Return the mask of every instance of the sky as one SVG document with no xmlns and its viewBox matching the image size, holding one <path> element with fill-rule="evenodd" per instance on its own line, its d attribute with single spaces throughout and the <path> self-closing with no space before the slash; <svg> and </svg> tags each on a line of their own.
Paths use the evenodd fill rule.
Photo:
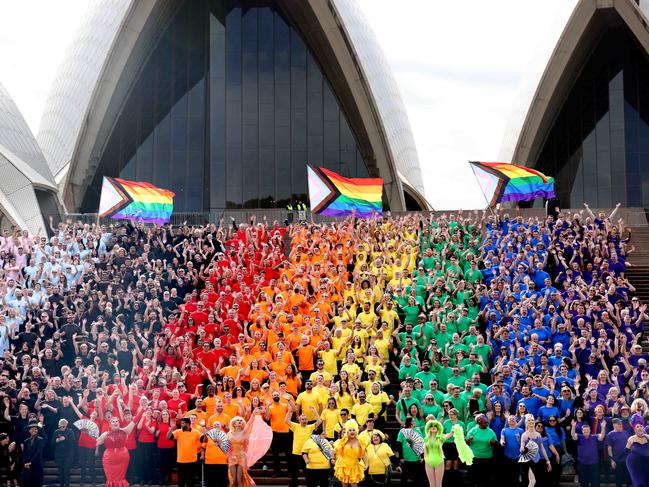
<svg viewBox="0 0 649 487">
<path fill-rule="evenodd" d="M 421 0 L 357 0 L 366 15 L 391 66 L 407 110 L 416 143 L 428 200 L 436 210 L 482 208 L 486 203 L 468 165 L 468 160 L 497 161 L 503 154 L 503 139 L 512 144 L 512 129 L 521 126 L 529 102 L 548 59 L 575 5 L 577 0 L 467 0 L 459 1 Z M 0 0 L 0 81 L 11 94 L 33 132 L 37 131 L 49 88 L 67 47 L 84 14 L 88 0 Z"/>
</svg>

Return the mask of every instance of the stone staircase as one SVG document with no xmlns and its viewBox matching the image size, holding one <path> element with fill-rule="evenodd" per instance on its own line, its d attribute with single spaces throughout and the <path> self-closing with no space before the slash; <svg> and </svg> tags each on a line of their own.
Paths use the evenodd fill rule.
<svg viewBox="0 0 649 487">
<path fill-rule="evenodd" d="M 630 245 L 634 245 L 635 249 L 629 256 L 627 268 L 625 274 L 629 281 L 636 289 L 635 296 L 638 297 L 641 303 L 649 303 L 649 227 L 635 227 L 631 229 L 631 236 Z M 644 321 L 644 327 L 645 333 L 643 346 L 645 352 L 649 352 L 649 321 Z"/>
</svg>

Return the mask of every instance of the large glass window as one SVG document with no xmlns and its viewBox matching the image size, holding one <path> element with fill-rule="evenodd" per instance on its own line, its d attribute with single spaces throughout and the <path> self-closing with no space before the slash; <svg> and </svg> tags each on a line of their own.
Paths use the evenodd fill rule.
<svg viewBox="0 0 649 487">
<path fill-rule="evenodd" d="M 601 39 L 589 58 L 565 101 L 540 153 L 537 166 L 543 172 L 555 176 L 557 194 L 563 207 L 581 207 L 585 202 L 595 207 L 612 207 L 619 201 L 625 206 L 649 206 L 649 165 L 642 162 L 649 159 L 649 93 L 646 89 L 649 84 L 649 59 L 630 32 L 624 26 L 608 31 Z"/>
<path fill-rule="evenodd" d="M 106 145 L 93 181 L 83 199 L 81 211 L 91 212 L 97 209 L 102 176 L 114 176 L 146 181 L 175 191 L 175 211 L 202 211 L 228 208 L 283 207 L 290 202 L 307 201 L 306 165 L 325 166 L 346 176 L 367 176 L 367 169 L 356 143 L 354 134 L 322 70 L 296 28 L 290 24 L 272 0 L 259 0 L 252 3 L 242 0 L 185 0 L 162 35 L 133 85 Z"/>
</svg>

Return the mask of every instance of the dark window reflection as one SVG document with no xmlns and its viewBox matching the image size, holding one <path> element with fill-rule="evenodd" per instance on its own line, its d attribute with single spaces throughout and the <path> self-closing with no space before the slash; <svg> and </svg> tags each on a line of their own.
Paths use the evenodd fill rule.
<svg viewBox="0 0 649 487">
<path fill-rule="evenodd" d="M 301 36 L 272 1 L 258 0 L 253 4 L 240 0 L 193 0 L 184 2 L 161 36 L 132 88 L 99 162 L 99 168 L 83 200 L 81 211 L 92 212 L 97 210 L 102 175 L 117 176 L 150 182 L 176 192 L 175 211 L 202 211 L 227 208 L 282 207 L 295 200 L 307 201 L 306 163 L 325 166 L 346 176 L 367 176 L 368 172 L 350 127 L 327 80 Z"/>
<path fill-rule="evenodd" d="M 554 124 L 540 154 L 537 167 L 542 171 L 555 176 L 558 196 L 563 207 L 581 207 L 585 201 L 595 207 L 610 207 L 619 202 L 626 206 L 649 206 L 649 164 L 642 163 L 649 159 L 649 92 L 645 89 L 649 82 L 649 59 L 630 32 L 622 27 L 608 31 L 593 51 L 575 83 Z"/>
</svg>

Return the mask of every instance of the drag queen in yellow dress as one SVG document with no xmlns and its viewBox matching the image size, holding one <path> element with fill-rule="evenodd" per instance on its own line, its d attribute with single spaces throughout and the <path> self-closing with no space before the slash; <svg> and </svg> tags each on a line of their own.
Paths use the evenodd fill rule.
<svg viewBox="0 0 649 487">
<path fill-rule="evenodd" d="M 343 487 L 357 487 L 360 482 L 364 479 L 364 466 L 361 464 L 365 454 L 365 450 L 358 438 L 359 427 L 355 420 L 350 420 L 345 423 L 344 428 L 345 432 L 343 437 L 335 444 L 335 457 L 334 476 L 341 482 Z"/>
</svg>

